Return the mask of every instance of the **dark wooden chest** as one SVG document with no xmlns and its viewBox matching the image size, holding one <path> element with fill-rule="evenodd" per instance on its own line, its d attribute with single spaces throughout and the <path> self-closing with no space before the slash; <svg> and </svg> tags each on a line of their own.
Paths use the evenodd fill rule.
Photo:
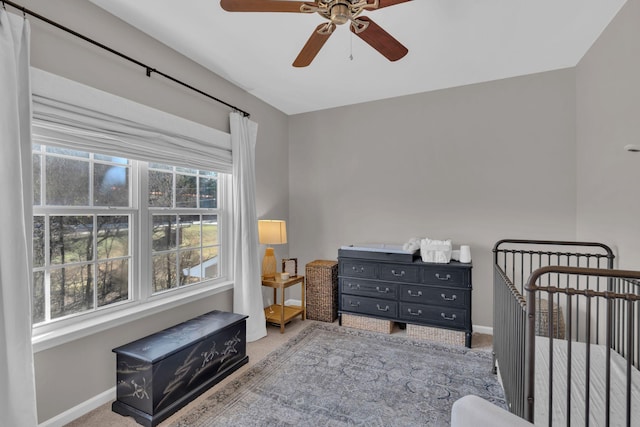
<svg viewBox="0 0 640 427">
<path fill-rule="evenodd" d="M 196 318 L 117 348 L 113 349 L 117 356 L 117 399 L 112 405 L 112 410 L 122 415 L 134 417 L 137 422 L 145 426 L 151 427 L 155 426 L 210 387 L 219 382 L 249 360 L 246 354 L 246 316 L 227 312 L 213 311 Z"/>
</svg>

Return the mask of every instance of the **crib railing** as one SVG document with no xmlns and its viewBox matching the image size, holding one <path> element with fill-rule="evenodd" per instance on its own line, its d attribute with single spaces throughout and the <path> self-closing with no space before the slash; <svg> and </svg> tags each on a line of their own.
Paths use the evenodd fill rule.
<svg viewBox="0 0 640 427">
<path fill-rule="evenodd" d="M 552 324 L 563 320 L 554 317 L 559 311 L 553 311 L 552 301 L 559 301 L 565 313 L 567 335 L 562 337 L 567 347 L 567 369 L 562 380 L 567 386 L 566 396 L 553 396 L 554 339 L 548 338 L 549 355 L 548 359 L 549 367 L 546 393 L 548 402 L 537 402 L 551 409 L 556 399 L 565 399 L 564 410 L 567 425 L 571 425 L 572 346 L 574 342 L 585 343 L 587 367 L 586 371 L 575 374 L 583 376 L 584 391 L 583 416 L 586 421 L 590 419 L 590 386 L 592 344 L 604 344 L 606 349 L 605 368 L 605 400 L 604 425 L 609 427 L 611 415 L 611 352 L 616 352 L 626 360 L 625 405 L 626 426 L 631 426 L 632 392 L 631 370 L 640 368 L 640 272 L 634 271 L 557 266 L 548 266 L 534 270 L 525 285 L 526 309 L 525 380 L 525 405 L 524 418 L 533 422 L 536 402 L 535 393 L 535 379 L 536 335 L 540 335 L 540 327 L 536 323 L 541 301 L 545 301 L 550 318 L 546 337 L 552 337 Z M 563 277 L 561 284 L 570 284 L 574 287 L 546 285 L 548 276 Z M 552 426 L 553 414 L 548 409 L 548 425 Z M 574 323 L 583 325 L 582 333 L 574 335 L 579 330 Z M 601 279 L 607 286 L 600 290 Z"/>
<path fill-rule="evenodd" d="M 496 243 L 494 247 L 494 299 L 493 346 L 494 370 L 499 366 L 506 399 L 512 413 L 524 417 L 526 408 L 525 402 L 526 390 L 524 380 L 527 376 L 525 370 L 525 337 L 527 326 L 525 292 L 524 287 L 530 275 L 539 268 L 551 265 L 604 268 L 613 268 L 614 254 L 609 247 L 600 243 L 538 240 L 505 239 Z M 560 322 L 547 322 L 550 326 L 549 336 L 560 336 Z M 537 316 L 535 325 L 539 330 L 544 329 L 541 317 Z M 554 301 L 550 297 L 549 302 L 551 309 L 549 313 L 553 313 L 553 304 L 560 305 L 558 301 Z M 558 282 L 559 278 L 547 277 L 549 284 Z M 579 321 L 574 326 L 580 327 Z M 541 298 L 537 304 L 542 304 Z"/>
<path fill-rule="evenodd" d="M 594 242 L 585 242 L 511 239 L 504 239 L 497 242 L 494 247 L 494 264 L 502 269 L 519 292 L 524 295 L 524 285 L 533 271 L 546 266 L 567 266 L 591 268 L 605 268 L 612 269 L 615 257 L 611 249 L 606 245 Z"/>
<path fill-rule="evenodd" d="M 524 380 L 525 376 L 525 347 L 526 317 L 526 304 L 525 299 L 497 264 L 494 268 L 494 316 L 493 347 L 493 359 L 494 373 L 497 373 L 498 362 L 506 400 L 511 412 L 523 418 L 525 410 L 524 404 L 525 388 Z"/>
</svg>

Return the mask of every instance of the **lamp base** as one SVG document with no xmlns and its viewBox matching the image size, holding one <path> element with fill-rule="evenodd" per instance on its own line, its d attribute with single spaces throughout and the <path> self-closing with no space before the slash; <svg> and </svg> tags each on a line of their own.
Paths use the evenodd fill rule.
<svg viewBox="0 0 640 427">
<path fill-rule="evenodd" d="M 264 279 L 275 279 L 276 271 L 276 259 L 274 253 L 274 248 L 269 247 L 265 249 L 265 254 L 263 259 L 262 268 L 262 275 Z"/>
</svg>

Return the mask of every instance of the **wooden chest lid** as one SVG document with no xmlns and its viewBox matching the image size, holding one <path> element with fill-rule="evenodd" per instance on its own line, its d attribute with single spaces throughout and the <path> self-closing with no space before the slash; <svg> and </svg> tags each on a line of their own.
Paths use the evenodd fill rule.
<svg viewBox="0 0 640 427">
<path fill-rule="evenodd" d="M 164 359 L 208 337 L 245 320 L 249 316 L 215 310 L 187 321 L 124 345 L 113 349 L 114 353 L 130 356 L 151 363 Z"/>
</svg>

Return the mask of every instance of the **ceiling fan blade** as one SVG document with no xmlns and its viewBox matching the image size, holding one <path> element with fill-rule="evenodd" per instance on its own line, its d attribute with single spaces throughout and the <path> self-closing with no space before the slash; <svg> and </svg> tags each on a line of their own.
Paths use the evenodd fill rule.
<svg viewBox="0 0 640 427">
<path fill-rule="evenodd" d="M 412 0 L 379 0 L 379 2 L 378 9 L 399 4 L 410 1 Z"/>
<path fill-rule="evenodd" d="M 316 28 L 302 49 L 292 65 L 295 67 L 306 67 L 311 63 L 335 29 L 335 24 L 331 23 L 323 23 Z M 324 31 L 320 30 L 327 29 Z"/>
<path fill-rule="evenodd" d="M 364 30 L 356 30 L 353 25 L 350 26 L 351 31 L 388 59 L 390 61 L 396 61 L 402 58 L 408 53 L 408 49 L 404 46 L 392 36 L 374 22 L 369 18 L 364 16 L 357 18 L 358 23 L 363 23 Z"/>
<path fill-rule="evenodd" d="M 230 12 L 285 12 L 302 13 L 301 8 L 304 6 L 316 7 L 315 3 L 311 2 L 276 0 L 221 0 L 220 4 L 223 9 Z"/>
</svg>

